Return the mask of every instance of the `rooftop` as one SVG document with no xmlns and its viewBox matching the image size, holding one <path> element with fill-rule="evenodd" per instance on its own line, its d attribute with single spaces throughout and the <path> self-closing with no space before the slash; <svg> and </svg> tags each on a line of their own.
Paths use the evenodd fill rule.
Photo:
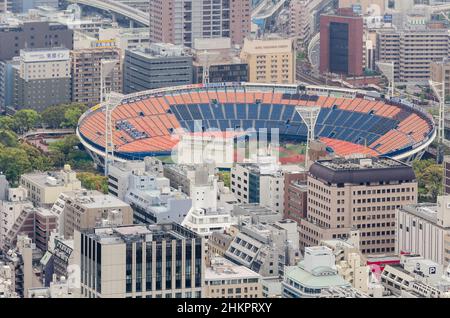
<svg viewBox="0 0 450 318">
<path fill-rule="evenodd" d="M 98 191 L 94 190 L 90 191 L 82 190 L 76 191 L 70 191 L 64 192 L 67 196 L 74 200 L 78 204 L 84 207 L 89 209 L 102 208 L 106 209 L 120 207 L 125 207 L 130 206 L 118 198 L 112 195 L 108 194 L 104 194 Z"/>
<path fill-rule="evenodd" d="M 244 266 L 237 265 L 221 257 L 217 257 L 211 260 L 212 263 L 211 266 L 206 267 L 205 272 L 205 280 L 207 281 L 227 279 L 257 278 L 262 277 L 257 273 Z"/>
<path fill-rule="evenodd" d="M 431 203 L 418 203 L 420 204 L 412 205 L 407 205 L 402 207 L 401 210 L 402 210 L 413 215 L 430 222 L 436 225 L 436 226 L 440 226 L 437 222 L 437 204 Z"/>
<path fill-rule="evenodd" d="M 332 269 L 327 267 L 318 267 L 314 269 L 313 273 L 306 271 L 303 266 L 303 260 L 296 266 L 291 266 L 287 267 L 286 272 L 286 277 L 295 281 L 299 283 L 305 287 L 318 288 L 325 288 L 343 286 L 350 286 L 350 284 L 346 281 Z"/>
<path fill-rule="evenodd" d="M 83 233 L 101 244 L 123 244 L 132 241 L 147 241 L 145 242 L 153 241 L 160 242 L 164 240 L 172 240 L 193 239 L 200 238 L 198 235 L 186 228 L 176 223 L 167 223 L 165 224 L 137 225 L 129 225 L 113 227 L 106 227 L 84 230 Z"/>
<path fill-rule="evenodd" d="M 330 183 L 350 183 L 357 184 L 362 183 L 400 181 L 398 180 L 408 181 L 417 180 L 412 167 L 400 161 L 385 157 L 371 157 L 373 158 L 346 159 L 338 158 L 330 160 L 320 160 L 315 162 L 310 169 L 310 175 L 320 179 L 325 180 Z"/>
</svg>

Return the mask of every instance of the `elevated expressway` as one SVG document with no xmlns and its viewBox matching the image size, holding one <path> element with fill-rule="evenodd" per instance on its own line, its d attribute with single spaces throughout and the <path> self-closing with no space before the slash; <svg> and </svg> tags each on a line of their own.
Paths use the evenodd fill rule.
<svg viewBox="0 0 450 318">
<path fill-rule="evenodd" d="M 117 1 L 111 0 L 68 0 L 68 2 L 91 7 L 99 9 L 105 11 L 114 13 L 127 18 L 132 21 L 137 22 L 145 27 L 149 27 L 149 14 L 138 9 L 134 8 L 130 6 Z"/>
</svg>

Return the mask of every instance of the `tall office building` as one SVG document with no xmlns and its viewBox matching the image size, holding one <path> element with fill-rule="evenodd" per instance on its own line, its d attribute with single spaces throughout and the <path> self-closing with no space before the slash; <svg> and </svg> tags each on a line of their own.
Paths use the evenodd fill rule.
<svg viewBox="0 0 450 318">
<path fill-rule="evenodd" d="M 246 39 L 241 52 L 241 59 L 248 64 L 249 74 L 249 81 L 257 83 L 268 83 L 291 84 L 295 82 L 295 69 L 296 67 L 295 52 L 292 39 L 276 39 L 254 40 Z"/>
<path fill-rule="evenodd" d="M 433 61 L 441 61 L 445 58 L 449 58 L 449 35 L 447 29 L 429 29 L 382 30 L 377 33 L 377 50 L 376 55 L 378 60 L 385 62 L 394 62 L 394 75 L 396 80 L 402 82 L 409 82 L 428 83 L 432 70 L 430 66 Z M 436 77 L 436 72 L 433 73 Z"/>
<path fill-rule="evenodd" d="M 58 23 L 43 21 L 24 21 L 17 25 L 1 25 L 0 28 L 0 51 L 0 60 L 9 60 L 16 56 L 20 56 L 20 50 L 26 48 L 30 49 L 41 48 L 63 47 L 70 50 L 73 49 L 73 30 L 69 29 L 68 26 Z"/>
<path fill-rule="evenodd" d="M 444 174 L 443 181 L 443 190 L 444 194 L 450 194 L 450 156 L 444 156 L 443 165 Z"/>
<path fill-rule="evenodd" d="M 327 73 L 327 72 L 352 76 L 359 76 L 363 74 L 363 20 L 362 16 L 356 16 L 342 10 L 339 15 L 322 15 L 320 19 L 320 73 Z"/>
<path fill-rule="evenodd" d="M 405 253 L 418 254 L 437 263 L 447 266 L 450 262 L 450 196 L 438 196 L 438 203 L 420 203 L 416 205 L 410 205 L 397 209 L 397 229 L 396 250 L 398 254 Z"/>
<path fill-rule="evenodd" d="M 117 61 L 112 71 L 108 74 L 104 80 L 104 96 L 111 91 L 122 93 L 122 74 L 121 51 L 119 48 L 108 46 L 106 47 L 100 47 L 71 51 L 72 67 L 72 101 L 82 103 L 91 106 L 95 105 L 100 102 L 101 94 L 101 68 L 102 61 L 113 60 Z"/>
<path fill-rule="evenodd" d="M 46 107 L 55 105 L 66 104 L 71 101 L 71 78 L 69 49 L 52 48 L 48 49 L 21 49 L 19 65 L 13 66 L 13 84 L 12 105 L 17 109 L 34 109 L 37 111 L 43 111 Z"/>
<path fill-rule="evenodd" d="M 227 37 L 231 38 L 233 44 L 242 44 L 245 37 L 250 33 L 251 19 L 251 0 L 171 0 L 150 0 L 150 9 L 149 13 L 150 23 L 150 42 L 166 42 L 191 47 L 195 38 Z"/>
<path fill-rule="evenodd" d="M 175 86 L 192 84 L 193 76 L 192 56 L 189 55 L 183 47 L 167 43 L 152 43 L 149 48 L 129 50 L 125 50 L 124 67 L 124 85 L 123 90 L 125 94 L 137 92 L 145 90 Z"/>
<path fill-rule="evenodd" d="M 199 298 L 203 296 L 205 263 L 204 256 L 204 241 L 200 236 L 176 223 L 169 223 L 160 225 L 136 225 L 93 229 L 74 233 L 74 254 L 81 267 L 81 293 L 83 297 L 97 298 Z"/>
<path fill-rule="evenodd" d="M 360 232 L 360 250 L 365 254 L 395 253 L 396 227 L 395 211 L 404 205 L 417 203 L 417 182 L 412 167 L 402 162 L 387 158 L 364 158 L 362 159 L 345 159 L 319 160 L 311 166 L 308 178 L 308 202 L 307 217 L 302 219 L 300 225 L 300 239 L 301 247 L 317 245 L 322 240 L 348 237 L 349 232 L 356 227 Z"/>
</svg>

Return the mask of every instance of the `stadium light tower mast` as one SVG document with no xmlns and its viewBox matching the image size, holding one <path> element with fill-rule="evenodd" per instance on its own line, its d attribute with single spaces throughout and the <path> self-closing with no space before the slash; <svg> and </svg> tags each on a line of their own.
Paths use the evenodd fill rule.
<svg viewBox="0 0 450 318">
<path fill-rule="evenodd" d="M 308 157 L 310 142 L 315 139 L 315 136 L 314 131 L 318 116 L 320 112 L 320 107 L 316 106 L 299 106 L 301 107 L 296 107 L 296 110 L 299 114 L 303 121 L 306 125 L 308 129 L 307 140 L 306 152 L 305 159 L 305 168 L 309 170 L 309 159 Z"/>
<path fill-rule="evenodd" d="M 394 97 L 395 91 L 395 73 L 394 75 L 395 69 L 395 65 L 393 61 L 389 62 L 376 62 L 376 64 L 379 69 L 388 80 L 389 82 L 389 95 L 390 97 Z"/>
<path fill-rule="evenodd" d="M 430 80 L 429 79 L 429 84 L 434 93 L 437 97 L 439 102 L 438 129 L 437 138 L 438 142 L 444 142 L 445 137 L 444 133 L 444 129 L 445 103 L 445 79 L 441 82 L 437 82 Z"/>
<path fill-rule="evenodd" d="M 109 164 L 114 162 L 114 153 L 113 132 L 112 111 L 120 104 L 123 98 L 122 94 L 114 92 L 110 92 L 107 97 L 105 104 L 105 121 L 106 125 L 105 134 L 105 149 L 104 168 L 105 176 L 108 176 Z"/>
</svg>

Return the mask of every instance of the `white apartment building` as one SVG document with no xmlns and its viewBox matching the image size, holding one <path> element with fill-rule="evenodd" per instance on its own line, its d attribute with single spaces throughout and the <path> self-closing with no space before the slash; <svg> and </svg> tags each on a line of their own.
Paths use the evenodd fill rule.
<svg viewBox="0 0 450 318">
<path fill-rule="evenodd" d="M 419 254 L 426 258 L 445 266 L 450 265 L 450 196 L 438 196 L 438 204 L 432 204 L 424 203 L 416 205 L 408 205 L 396 210 L 396 236 L 396 252 Z"/>
<path fill-rule="evenodd" d="M 231 170 L 231 183 L 230 188 L 239 203 L 258 203 L 262 206 L 267 207 L 281 214 L 283 213 L 284 205 L 284 174 L 282 169 L 275 161 L 275 157 L 264 157 L 259 159 L 256 164 L 248 164 L 244 163 L 235 165 Z"/>
<path fill-rule="evenodd" d="M 8 189 L 7 198 L 6 200 L 0 200 L 0 249 L 3 249 L 5 242 L 6 237 L 8 233 L 12 228 L 23 212 L 25 208 L 32 208 L 33 206 L 32 202 L 28 200 L 27 194 L 27 190 L 22 187 L 12 188 Z"/>
<path fill-rule="evenodd" d="M 230 210 L 218 205 L 218 181 L 216 176 L 209 174 L 207 170 L 202 169 L 197 171 L 195 180 L 195 184 L 191 185 L 191 193 L 192 207 L 181 224 L 194 232 L 207 238 L 214 232 L 227 230 L 232 225 L 236 223 L 235 219 L 231 215 Z"/>
</svg>

